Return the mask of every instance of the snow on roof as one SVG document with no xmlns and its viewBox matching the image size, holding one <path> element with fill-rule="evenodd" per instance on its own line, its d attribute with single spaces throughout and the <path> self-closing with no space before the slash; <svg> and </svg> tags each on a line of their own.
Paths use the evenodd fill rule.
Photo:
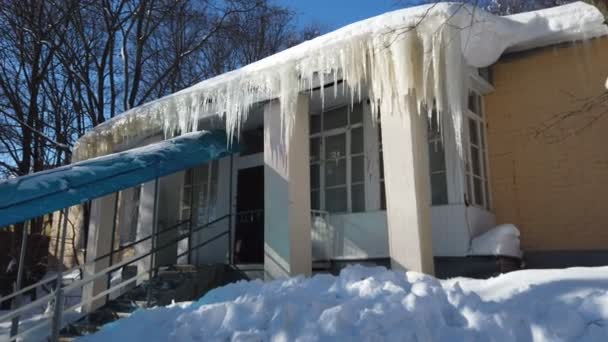
<svg viewBox="0 0 608 342">
<path fill-rule="evenodd" d="M 74 153 L 76 160 L 113 152 L 114 145 L 134 136 L 162 130 L 168 132 L 179 128 L 182 133 L 195 129 L 199 119 L 208 115 L 220 114 L 226 118 L 226 131 L 233 135 L 245 119 L 250 106 L 259 102 L 279 97 L 281 104 L 281 116 L 293 109 L 295 95 L 327 81 L 342 78 L 353 101 L 355 97 L 369 97 L 372 103 L 381 106 L 379 98 L 392 99 L 383 103 L 381 110 L 403 109 L 403 102 L 393 98 L 409 94 L 411 89 L 417 89 L 416 94 L 424 94 L 415 100 L 421 105 L 434 98 L 457 113 L 461 104 L 453 90 L 445 86 L 446 77 L 452 82 L 458 81 L 458 74 L 464 63 L 476 67 L 485 67 L 495 62 L 506 51 L 518 51 L 565 42 L 588 39 L 608 34 L 603 15 L 593 6 L 578 2 L 558 7 L 503 17 L 495 16 L 474 7 L 457 3 L 437 3 L 394 11 L 349 25 L 241 68 L 201 82 L 178 92 L 130 110 L 96 127 L 80 139 Z M 364 88 L 368 89 L 368 93 L 362 94 Z"/>
</svg>

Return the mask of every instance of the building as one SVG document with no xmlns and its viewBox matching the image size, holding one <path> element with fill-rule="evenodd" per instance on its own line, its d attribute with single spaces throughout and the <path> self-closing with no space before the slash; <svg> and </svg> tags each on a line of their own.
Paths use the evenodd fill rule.
<svg viewBox="0 0 608 342">
<path fill-rule="evenodd" d="M 213 79 L 127 113 L 82 138 L 77 155 L 86 156 L 119 151 L 165 139 L 168 130 L 223 129 L 234 132 L 242 148 L 241 152 L 160 180 L 161 202 L 170 206 L 167 223 L 192 218 L 195 226 L 231 215 L 192 239 L 202 241 L 228 229 L 231 233 L 195 252 L 197 263 L 225 262 L 228 258 L 237 264 L 264 265 L 267 277 L 311 273 L 312 261 L 337 261 L 392 260 L 392 264 L 433 273 L 433 257 L 462 258 L 475 253 L 471 241 L 499 224 L 512 223 L 521 230 L 522 249 L 527 253 L 546 251 L 606 250 L 608 236 L 602 229 L 608 221 L 600 201 L 584 200 L 589 196 L 599 199 L 607 185 L 605 141 L 601 133 L 607 122 L 601 116 L 606 107 L 604 82 L 608 74 L 606 28 L 601 14 L 590 5 L 575 4 L 502 18 L 477 13 L 478 24 L 469 28 L 464 25 L 472 17 L 459 5 L 443 5 L 427 14 L 425 6 L 404 10 L 357 23 L 234 72 Z M 123 191 L 120 213 L 137 232 L 136 222 L 147 211 L 145 196 L 154 196 L 145 186 Z M 442 30 L 441 36 L 433 36 L 426 31 L 445 26 L 446 13 L 453 13 L 454 28 Z M 389 32 L 427 15 L 411 32 Z M 391 113 L 405 110 L 419 121 Z M 463 49 L 457 49 L 446 37 L 460 40 Z M 325 50 L 340 49 L 342 61 Z M 391 75 L 409 72 L 420 75 L 400 78 Z M 581 118 L 568 116 L 580 106 Z M 371 79 L 359 79 L 367 67 Z M 386 46 L 386 53 L 373 51 L 380 46 Z M 427 94 L 408 94 L 408 89 Z M 402 103 L 394 98 L 411 97 Z"/>
</svg>

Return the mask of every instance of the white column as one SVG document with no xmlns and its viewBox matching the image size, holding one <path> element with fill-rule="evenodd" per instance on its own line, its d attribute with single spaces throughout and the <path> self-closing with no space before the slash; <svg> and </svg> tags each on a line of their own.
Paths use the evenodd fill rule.
<svg viewBox="0 0 608 342">
<path fill-rule="evenodd" d="M 136 205 L 138 204 L 139 188 L 133 187 L 121 191 L 119 204 L 118 227 L 117 225 L 120 243 L 129 242 L 133 241 L 135 230 L 135 220 L 137 219 L 134 214 L 135 214 L 137 209 Z"/>
<path fill-rule="evenodd" d="M 174 241 L 179 237 L 181 231 L 185 230 L 188 226 L 177 228 L 176 225 L 180 220 L 180 215 L 181 191 L 183 187 L 184 176 L 184 172 L 179 172 L 160 178 L 159 183 L 158 225 L 157 232 L 166 231 L 158 235 L 155 245 L 157 248 L 165 247 L 158 250 L 158 254 L 155 257 L 155 265 L 160 266 L 175 265 L 177 261 L 178 242 Z"/>
<path fill-rule="evenodd" d="M 308 96 L 298 95 L 295 113 L 289 113 L 283 118 L 280 114 L 280 104 L 277 100 L 266 104 L 264 111 L 264 194 L 265 198 L 264 235 L 264 267 L 266 280 L 298 275 L 310 275 L 312 270 L 311 253 L 310 181 L 309 156 L 309 111 Z"/>
<path fill-rule="evenodd" d="M 387 217 L 390 255 L 392 270 L 410 270 L 433 274 L 434 270 L 432 247 L 432 237 L 430 207 L 431 205 L 426 117 L 419 115 L 413 99 L 410 98 L 409 113 L 392 113 L 381 110 L 381 122 L 387 206 Z"/>
<path fill-rule="evenodd" d="M 92 200 L 91 209 L 86 258 L 87 265 L 85 269 L 86 276 L 90 276 L 110 266 L 108 257 L 95 261 L 98 257 L 108 254 L 111 248 L 111 238 L 115 215 L 115 209 L 116 193 Z M 83 300 L 85 301 L 107 289 L 107 276 L 103 276 L 85 285 L 83 289 Z M 103 295 L 102 297 L 88 304 L 84 308 L 86 312 L 91 312 L 105 304 L 107 298 Z"/>
<path fill-rule="evenodd" d="M 136 235 L 136 240 L 142 239 L 151 235 L 153 231 L 155 215 L 154 203 L 156 194 L 155 189 L 155 180 L 142 184 L 141 188 Z M 135 250 L 137 256 L 150 252 L 152 244 L 152 239 L 148 239 L 135 245 Z M 150 270 L 150 257 L 148 256 L 137 261 L 137 274 L 141 274 Z M 147 277 L 143 277 L 138 280 L 138 284 L 147 279 Z"/>
</svg>

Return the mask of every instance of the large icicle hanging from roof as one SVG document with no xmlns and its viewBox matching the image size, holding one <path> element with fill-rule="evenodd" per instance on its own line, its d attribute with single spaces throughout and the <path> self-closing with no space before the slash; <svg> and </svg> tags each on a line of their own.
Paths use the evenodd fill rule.
<svg viewBox="0 0 608 342">
<path fill-rule="evenodd" d="M 400 10 L 353 24 L 242 68 L 205 81 L 176 93 L 133 109 L 97 127 L 79 140 L 74 152 L 74 161 L 114 152 L 117 145 L 134 138 L 138 139 L 164 130 L 166 135 L 198 129 L 199 118 L 219 115 L 225 119 L 225 127 L 228 133 L 236 136 L 250 109 L 254 104 L 277 98 L 281 100 L 281 116 L 291 111 L 298 92 L 312 89 L 316 85 L 343 78 L 342 91 L 350 93 L 352 103 L 357 98 L 369 97 L 375 110 L 380 107 L 387 111 L 404 109 L 404 95 L 414 96 L 419 110 L 425 108 L 428 114 L 433 102 L 439 113 L 438 117 L 444 136 L 460 134 L 463 99 L 461 94 L 463 55 L 470 66 L 483 67 L 495 62 L 506 49 L 514 51 L 568 41 L 587 39 L 608 34 L 603 15 L 593 6 L 578 2 L 564 6 L 506 17 L 497 17 L 466 5 L 454 3 L 440 3 Z M 287 127 L 283 130 L 287 138 L 291 129 Z"/>
<path fill-rule="evenodd" d="M 441 127 L 451 122 L 450 135 L 459 134 L 461 106 L 462 57 L 460 49 L 460 32 L 445 23 L 450 19 L 445 16 L 432 16 L 410 27 L 388 30 L 373 34 L 363 34 L 349 39 L 345 39 L 310 52 L 300 59 L 287 59 L 278 64 L 251 74 L 245 73 L 208 87 L 192 87 L 185 93 L 178 93 L 163 101 L 154 102 L 139 109 L 147 120 L 137 120 L 137 116 L 133 116 L 133 123 L 127 130 L 134 129 L 140 132 L 154 131 L 154 127 L 162 128 L 168 137 L 177 131 L 184 133 L 196 129 L 199 119 L 215 112 L 224 118 L 226 130 L 230 138 L 237 137 L 251 107 L 255 104 L 269 99 L 278 98 L 281 104 L 280 114 L 284 117 L 283 137 L 288 142 L 293 128 L 288 116 L 293 114 L 299 92 L 312 90 L 314 86 L 326 84 L 326 74 L 337 88 L 338 77 L 343 80 L 342 93 L 350 95 L 351 104 L 367 96 L 372 104 L 372 113 L 377 120 L 378 110 L 389 113 L 410 113 L 409 104 L 413 101 L 416 105 L 416 113 L 425 112 L 429 117 L 435 102 Z M 97 140 L 93 146 L 84 144 L 79 147 L 76 158 L 81 159 L 112 152 L 115 134 L 109 134 L 105 139 Z M 447 87 L 446 78 L 452 86 Z M 451 114 L 449 121 L 445 114 Z"/>
</svg>

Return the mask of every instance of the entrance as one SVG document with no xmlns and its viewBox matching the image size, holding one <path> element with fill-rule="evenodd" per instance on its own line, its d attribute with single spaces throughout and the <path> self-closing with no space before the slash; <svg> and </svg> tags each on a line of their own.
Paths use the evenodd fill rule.
<svg viewBox="0 0 608 342">
<path fill-rule="evenodd" d="M 261 264 L 264 260 L 264 169 L 263 165 L 239 170 L 237 182 L 237 202 L 235 226 L 234 255 L 234 261 L 238 264 Z"/>
</svg>

